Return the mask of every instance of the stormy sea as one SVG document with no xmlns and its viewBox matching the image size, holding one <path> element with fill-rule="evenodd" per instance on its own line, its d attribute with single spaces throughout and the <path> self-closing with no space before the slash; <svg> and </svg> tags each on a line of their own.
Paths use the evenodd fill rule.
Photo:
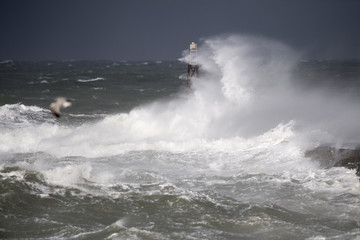
<svg viewBox="0 0 360 240">
<path fill-rule="evenodd" d="M 360 184 L 356 169 L 329 166 L 305 153 L 324 146 L 334 149 L 356 149 L 360 142 L 360 60 L 340 61 L 304 60 L 300 53 L 277 41 L 249 36 L 233 35 L 204 39 L 199 45 L 196 62 L 199 66 L 199 76 L 192 78 L 191 89 L 186 89 L 188 50 L 184 49 L 176 61 L 26 61 L 1 60 L 0 69 L 0 238 L 9 239 L 262 239 L 360 239 Z M 70 99 L 73 106 L 61 110 L 61 115 L 58 119 L 50 113 L 49 106 L 59 96 Z"/>
</svg>

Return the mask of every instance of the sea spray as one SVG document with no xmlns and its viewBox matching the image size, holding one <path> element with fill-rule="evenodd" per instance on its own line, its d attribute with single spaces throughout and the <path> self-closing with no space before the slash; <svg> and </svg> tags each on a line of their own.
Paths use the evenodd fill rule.
<svg viewBox="0 0 360 240">
<path fill-rule="evenodd" d="M 187 66 L 172 62 L 140 64 L 126 63 L 71 62 L 71 75 L 66 73 L 68 63 L 53 63 L 52 68 L 45 68 L 43 74 L 50 75 L 55 79 L 70 79 L 59 85 L 53 81 L 36 86 L 48 90 L 34 92 L 34 84 L 14 85 L 9 81 L 0 100 L 15 99 L 13 103 L 0 107 L 1 126 L 0 131 L 0 235 L 5 238 L 114 239 L 305 239 L 313 238 L 352 239 L 359 235 L 359 202 L 360 186 L 354 170 L 342 168 L 324 168 L 318 163 L 304 157 L 304 151 L 320 144 L 338 142 L 340 132 L 347 139 L 344 129 L 349 116 L 357 117 L 356 101 L 341 90 L 321 89 L 303 81 L 302 77 L 293 74 L 293 68 L 298 69 L 298 55 L 283 44 L 267 39 L 238 35 L 212 38 L 203 41 L 199 49 L 200 77 L 194 79 L 193 94 L 185 94 L 184 83 L 177 77 L 185 72 Z M 74 98 L 74 106 L 59 119 L 54 119 L 47 107 L 55 95 L 64 96 L 64 92 Z M 25 83 L 30 82 L 26 69 L 38 69 L 30 63 L 13 63 L 20 73 L 13 76 L 4 70 L 6 75 L 15 78 L 21 75 Z M 309 72 L 305 69 L 304 76 L 325 71 L 330 64 L 315 64 L 309 61 L 306 66 L 314 69 Z M 84 78 L 83 71 L 95 73 L 85 79 L 94 79 L 100 76 L 107 80 L 84 83 L 76 81 Z M 348 68 L 339 67 L 337 74 L 348 77 Z M 22 93 L 15 98 L 12 94 L 15 90 Z M 94 87 L 102 87 L 101 91 L 94 91 Z M 158 99 L 148 98 L 152 93 Z M 337 126 L 338 132 L 329 126 Z"/>
<path fill-rule="evenodd" d="M 308 147 L 313 147 L 322 142 L 336 141 L 341 142 L 355 141 L 358 137 L 355 130 L 359 124 L 355 119 L 360 115 L 356 103 L 340 92 L 334 97 L 328 92 L 315 89 L 297 87 L 298 79 L 292 74 L 300 55 L 282 43 L 262 38 L 238 35 L 231 35 L 205 39 L 199 48 L 198 61 L 201 67 L 200 77 L 193 79 L 193 94 L 185 95 L 181 93 L 177 96 L 139 106 L 127 113 L 116 114 L 94 123 L 88 123 L 75 127 L 56 126 L 53 119 L 45 119 L 46 124 L 28 128 L 19 128 L 18 133 L 25 142 L 23 147 L 18 140 L 18 135 L 7 134 L 4 138 L 11 142 L 6 147 L 15 151 L 44 151 L 52 154 L 88 156 L 108 156 L 126 151 L 150 148 L 160 142 L 175 142 L 181 146 L 196 139 L 202 139 L 207 142 L 230 138 L 251 138 L 264 134 L 282 124 L 287 124 L 293 121 L 292 127 L 301 141 L 306 142 Z M 16 115 L 15 110 L 8 116 L 21 117 Z M 42 115 L 48 110 L 37 109 Z M 3 111 L 8 111 L 12 108 L 3 106 Z M 28 137 L 33 140 L 26 141 Z"/>
<path fill-rule="evenodd" d="M 41 125 L 30 128 L 23 128 L 18 131 L 24 140 L 29 136 L 32 141 L 26 141 L 20 151 L 42 151 L 61 156 L 71 155 L 88 156 L 106 156 L 132 150 L 147 149 L 157 146 L 159 142 L 177 142 L 177 145 L 183 146 L 195 139 L 202 139 L 207 142 L 225 138 L 251 138 L 264 134 L 279 125 L 286 124 L 292 121 L 293 130 L 300 125 L 314 131 L 318 131 L 324 122 L 331 122 L 332 111 L 327 111 L 323 104 L 329 102 L 337 108 L 341 108 L 340 103 L 335 99 L 326 98 L 316 92 L 295 89 L 291 73 L 298 60 L 298 54 L 283 44 L 258 37 L 240 36 L 224 36 L 205 40 L 199 49 L 198 61 L 201 67 L 201 73 L 199 78 L 194 79 L 194 93 L 185 96 L 181 95 L 172 99 L 160 100 L 136 107 L 128 113 L 114 114 L 96 123 L 86 124 L 76 127 L 70 127 L 58 126 L 52 122 L 48 125 Z M 6 136 L 14 144 L 8 144 L 15 152 L 19 145 L 16 134 L 14 138 Z M 325 111 L 319 115 L 320 109 Z M 184 152 L 190 149 L 184 147 Z"/>
<path fill-rule="evenodd" d="M 333 136 L 337 142 L 359 142 L 359 135 L 355 129 L 359 129 L 359 121 L 354 120 L 360 117 L 360 111 L 358 107 L 359 99 L 343 89 L 313 88 L 312 85 L 300 87 L 299 83 L 304 81 L 301 77 L 294 75 L 294 68 L 298 67 L 301 55 L 280 42 L 258 37 L 239 35 L 230 35 L 205 39 L 199 49 L 198 61 L 201 66 L 202 73 L 200 78 L 193 81 L 195 90 L 192 108 L 196 109 L 198 103 L 209 108 L 202 111 L 209 116 L 211 124 L 209 134 L 216 137 L 233 136 L 252 136 L 266 132 L 280 123 L 286 123 L 293 120 L 297 121 L 297 126 L 309 132 L 316 131 L 322 131 Z M 328 79 L 317 79 L 319 83 Z"/>
</svg>

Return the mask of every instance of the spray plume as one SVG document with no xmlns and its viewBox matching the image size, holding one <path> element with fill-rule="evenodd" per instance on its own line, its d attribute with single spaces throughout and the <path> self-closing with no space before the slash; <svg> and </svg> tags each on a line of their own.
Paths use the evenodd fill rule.
<svg viewBox="0 0 360 240">
<path fill-rule="evenodd" d="M 293 70 L 299 62 L 300 55 L 285 45 L 279 42 L 251 36 L 234 35 L 205 39 L 199 48 L 197 61 L 200 66 L 200 77 L 193 80 L 194 94 L 181 93 L 174 99 L 161 100 L 135 108 L 127 114 L 119 114 L 107 117 L 102 121 L 93 125 L 85 125 L 73 130 L 65 137 L 52 139 L 58 145 L 71 148 L 72 154 L 96 156 L 115 154 L 128 150 L 161 149 L 172 150 L 181 148 L 185 151 L 210 146 L 209 150 L 225 139 L 228 144 L 221 147 L 231 146 L 235 143 L 234 148 L 247 148 L 247 146 L 274 144 L 296 138 L 302 143 L 307 143 L 309 148 L 316 147 L 319 143 L 360 141 L 357 132 L 360 128 L 359 119 L 360 115 L 356 102 L 348 96 L 339 92 L 336 97 L 329 92 L 310 87 L 298 87 L 298 82 L 302 80 L 294 77 Z M 51 151 L 53 144 L 50 140 L 39 145 L 45 151 Z"/>
</svg>

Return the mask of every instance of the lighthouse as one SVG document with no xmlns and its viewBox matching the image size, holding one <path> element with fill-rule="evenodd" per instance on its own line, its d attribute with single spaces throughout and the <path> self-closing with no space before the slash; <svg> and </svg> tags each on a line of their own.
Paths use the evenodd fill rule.
<svg viewBox="0 0 360 240">
<path fill-rule="evenodd" d="M 197 44 L 193 42 L 192 42 L 189 47 L 189 56 L 188 63 L 187 76 L 187 80 L 186 84 L 187 92 L 189 93 L 191 89 L 192 84 L 191 80 L 193 76 L 198 77 L 199 73 L 199 68 L 197 62 Z"/>
</svg>

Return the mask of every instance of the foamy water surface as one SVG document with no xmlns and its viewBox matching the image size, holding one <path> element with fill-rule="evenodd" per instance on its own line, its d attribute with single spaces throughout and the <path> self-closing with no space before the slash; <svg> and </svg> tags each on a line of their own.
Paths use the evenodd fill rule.
<svg viewBox="0 0 360 240">
<path fill-rule="evenodd" d="M 358 143 L 358 100 L 356 96 L 345 88 L 309 86 L 307 82 L 297 74 L 301 55 L 285 45 L 276 41 L 246 36 L 224 36 L 204 40 L 199 48 L 200 78 L 193 79 L 193 93 L 185 94 L 182 75 L 187 65 L 172 62 L 120 63 L 102 63 L 95 68 L 91 65 L 72 62 L 62 75 L 53 70 L 59 63 L 43 66 L 33 76 L 53 76 L 35 92 L 31 93 L 35 83 L 34 79 L 25 79 L 28 90 L 20 101 L 11 95 L 17 88 L 9 83 L 1 97 L 1 101 L 14 100 L 0 106 L 0 203 L 1 219 L 0 234 L 8 238 L 114 239 L 357 239 L 360 235 L 359 180 L 354 170 L 339 168 L 323 169 L 319 163 L 304 156 L 305 151 L 323 144 L 337 146 Z M 64 109 L 61 119 L 55 119 L 46 106 L 56 95 L 65 93 L 74 100 L 72 108 Z M 5 69 L 11 72 L 12 64 Z"/>
</svg>

